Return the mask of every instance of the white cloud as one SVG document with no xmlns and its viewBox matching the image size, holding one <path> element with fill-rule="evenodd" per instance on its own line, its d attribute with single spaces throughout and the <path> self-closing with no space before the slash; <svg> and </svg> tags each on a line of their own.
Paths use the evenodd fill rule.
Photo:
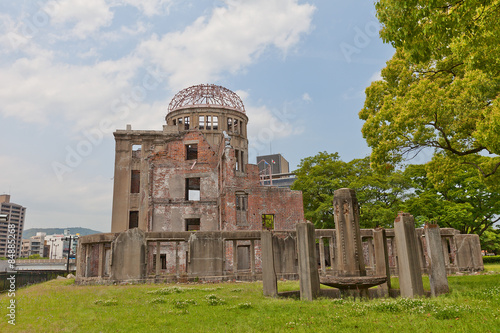
<svg viewBox="0 0 500 333">
<path fill-rule="evenodd" d="M 151 16 L 163 14 L 168 13 L 169 9 L 174 1 L 172 0 L 119 0 L 115 3 L 122 4 L 127 4 L 135 7 L 142 11 L 146 16 Z"/>
<path fill-rule="evenodd" d="M 373 73 L 369 80 L 369 84 L 374 81 L 378 81 L 383 79 L 381 75 L 381 71 L 376 71 L 378 72 Z"/>
<path fill-rule="evenodd" d="M 128 57 L 115 61 L 103 61 L 90 66 L 83 66 L 54 63 L 51 54 L 42 54 L 38 57 L 20 58 L 8 66 L 0 67 L 0 98 L 3 102 L 0 106 L 0 115 L 15 117 L 27 122 L 33 122 L 46 123 L 51 116 L 56 116 L 63 120 L 69 120 L 77 128 L 96 125 L 103 116 L 111 112 L 110 107 L 114 99 L 131 90 L 131 82 L 141 64 L 139 59 Z"/>
<path fill-rule="evenodd" d="M 312 99 L 308 93 L 307 92 L 302 95 L 302 100 L 308 102 L 312 101 Z"/>
<path fill-rule="evenodd" d="M 74 24 L 72 29 L 67 37 L 74 37 L 84 39 L 89 35 L 101 29 L 102 27 L 109 26 L 112 22 L 114 15 L 110 8 L 110 4 L 103 0 L 54 0 L 49 2 L 43 7 L 44 11 L 48 13 L 51 19 L 51 23 L 62 26 L 68 23 Z"/>
<path fill-rule="evenodd" d="M 297 0 L 251 0 L 227 0 L 225 7 L 215 8 L 209 17 L 200 17 L 193 23 L 181 32 L 168 33 L 162 36 L 154 35 L 148 40 L 141 44 L 137 51 L 143 56 L 162 66 L 164 70 L 171 74 L 169 82 L 171 88 L 177 90 L 196 84 L 215 81 L 225 72 L 236 73 L 252 63 L 269 47 L 273 46 L 285 53 L 300 41 L 300 36 L 310 30 L 312 17 L 315 7 L 308 4 L 299 5 Z"/>
<path fill-rule="evenodd" d="M 53 173 L 49 173 L 31 160 L 12 156 L 0 155 L 0 184 L 8 184 L 12 192 L 11 201 L 27 207 L 26 220 L 26 227 L 45 227 L 50 226 L 57 227 L 84 226 L 104 231 L 109 230 L 110 222 L 110 211 L 112 199 L 112 180 L 101 177 L 87 178 L 83 179 L 74 173 L 66 175 L 63 182 L 58 181 Z M 1 192 L 8 189 L 0 189 Z"/>
</svg>

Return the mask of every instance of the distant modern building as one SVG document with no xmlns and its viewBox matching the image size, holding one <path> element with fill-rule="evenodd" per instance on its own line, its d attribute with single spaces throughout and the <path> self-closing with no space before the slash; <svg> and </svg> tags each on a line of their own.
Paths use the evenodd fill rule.
<svg viewBox="0 0 500 333">
<path fill-rule="evenodd" d="M 32 255 L 38 255 L 45 258 L 48 257 L 49 251 L 49 246 L 46 240 L 46 233 L 42 232 L 37 232 L 35 236 L 30 237 L 30 239 L 22 239 L 22 246 L 21 257 L 27 258 Z"/>
<path fill-rule="evenodd" d="M 272 174 L 280 174 L 289 173 L 289 162 L 280 154 L 273 154 L 269 155 L 257 156 L 257 164 L 259 167 L 259 171 L 266 171 L 270 167 Z"/>
<path fill-rule="evenodd" d="M 257 164 L 259 168 L 259 173 L 262 186 L 263 185 L 290 188 L 296 178 L 294 174 L 289 172 L 289 162 L 280 154 L 272 154 L 270 155 L 257 156 Z"/>
<path fill-rule="evenodd" d="M 65 230 L 63 234 L 57 234 L 46 236 L 45 240 L 49 248 L 48 255 L 49 259 L 60 259 L 67 258 L 69 253 L 70 258 L 75 258 L 78 241 L 78 235 L 71 235 L 69 230 Z M 71 250 L 69 242 L 70 243 L 69 239 L 71 236 Z"/>
<path fill-rule="evenodd" d="M 10 201 L 10 195 L 2 194 L 4 195 L 0 195 L 0 214 L 6 214 L 10 216 L 7 222 L 0 222 L 0 256 L 5 257 L 8 255 L 8 238 L 9 230 L 8 225 L 10 224 L 14 225 L 16 245 L 16 257 L 19 257 L 21 253 L 22 236 L 24 225 L 26 208 L 18 204 L 12 203 Z"/>
</svg>

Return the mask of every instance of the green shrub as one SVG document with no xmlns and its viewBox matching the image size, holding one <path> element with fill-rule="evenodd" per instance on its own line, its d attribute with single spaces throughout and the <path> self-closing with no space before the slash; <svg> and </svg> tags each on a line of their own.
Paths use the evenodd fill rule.
<svg viewBox="0 0 500 333">
<path fill-rule="evenodd" d="M 487 264 L 488 263 L 500 263 L 500 255 L 496 256 L 483 256 L 483 263 Z"/>
</svg>

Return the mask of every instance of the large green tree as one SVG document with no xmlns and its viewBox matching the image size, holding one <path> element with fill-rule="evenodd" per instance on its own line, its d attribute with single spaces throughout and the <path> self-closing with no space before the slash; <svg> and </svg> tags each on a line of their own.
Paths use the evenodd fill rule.
<svg viewBox="0 0 500 333">
<path fill-rule="evenodd" d="M 297 179 L 293 184 L 292 189 L 303 191 L 304 210 L 305 218 L 313 222 L 317 228 L 334 228 L 333 203 L 333 195 L 335 190 L 346 187 L 355 189 L 360 207 L 360 227 L 371 228 L 376 226 L 391 227 L 407 190 L 407 182 L 400 171 L 380 173 L 376 172 L 370 168 L 369 156 L 363 159 L 356 159 L 349 162 L 342 161 L 337 153 L 320 152 L 316 155 L 302 159 L 299 167 L 295 172 Z"/>
<path fill-rule="evenodd" d="M 376 3 L 377 15 L 382 24 L 381 37 L 396 48 L 396 52 L 381 73 L 383 79 L 372 83 L 366 90 L 366 102 L 359 115 L 365 121 L 362 132 L 372 150 L 371 163 L 380 170 L 392 168 L 424 150 L 430 152 L 434 157 L 427 168 L 430 179 L 437 184 L 444 182 L 452 183 L 453 174 L 460 171 L 463 166 L 472 166 L 484 182 L 491 187 L 500 187 L 500 26 L 500 0 L 436 1 L 431 0 L 397 1 L 383 0 Z"/>
<path fill-rule="evenodd" d="M 485 232 L 490 231 L 495 224 L 500 221 L 500 193 L 490 190 L 484 183 L 473 167 L 465 165 L 452 175 L 452 179 L 448 182 L 435 183 L 427 177 L 429 165 L 409 165 L 403 173 L 410 182 L 412 195 L 403 203 L 403 210 L 408 212 L 415 216 L 417 222 L 421 225 L 425 222 L 436 222 L 442 227 L 448 227 L 457 229 L 462 233 L 474 233 L 482 236 Z"/>
</svg>

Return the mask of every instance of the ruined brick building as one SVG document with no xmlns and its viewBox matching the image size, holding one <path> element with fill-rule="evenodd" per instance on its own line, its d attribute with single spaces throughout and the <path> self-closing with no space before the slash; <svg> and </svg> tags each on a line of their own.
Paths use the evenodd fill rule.
<svg viewBox="0 0 500 333">
<path fill-rule="evenodd" d="M 296 224 L 304 221 L 302 193 L 285 188 L 261 185 L 258 166 L 248 163 L 247 117 L 242 100 L 233 92 L 217 85 L 198 85 L 183 90 L 176 94 L 169 105 L 162 131 L 144 130 L 132 130 L 131 126 L 115 132 L 116 152 L 111 233 L 81 236 L 78 245 L 76 283 L 113 283 L 123 281 L 196 281 L 200 278 L 215 280 L 233 279 L 254 280 L 262 277 L 263 267 L 262 259 L 272 253 L 274 271 L 279 278 L 298 278 L 298 265 Z M 441 236 L 446 268 L 449 273 L 461 270 L 479 270 L 483 268 L 478 235 L 459 235 L 455 229 L 442 229 Z M 315 238 L 321 246 L 317 248 L 321 275 L 339 268 L 339 254 L 335 255 L 337 246 L 336 229 L 315 230 Z M 374 239 L 376 230 L 362 229 L 360 236 L 368 272 L 375 272 Z M 387 266 L 394 274 L 399 270 L 393 230 L 387 229 Z M 422 270 L 427 269 L 424 238 L 417 228 L 419 259 Z M 271 240 L 270 253 L 263 249 L 263 235 Z"/>
<path fill-rule="evenodd" d="M 223 87 L 215 85 L 196 85 L 183 90 L 176 94 L 169 105 L 162 131 L 132 130 L 129 124 L 126 130 L 117 130 L 114 134 L 116 142 L 116 151 L 112 221 L 112 232 L 120 232 L 137 227 L 146 232 L 259 230 L 266 228 L 276 230 L 294 230 L 296 222 L 303 222 L 302 192 L 260 185 L 258 167 L 248 163 L 247 117 L 243 103 L 237 94 Z"/>
</svg>

